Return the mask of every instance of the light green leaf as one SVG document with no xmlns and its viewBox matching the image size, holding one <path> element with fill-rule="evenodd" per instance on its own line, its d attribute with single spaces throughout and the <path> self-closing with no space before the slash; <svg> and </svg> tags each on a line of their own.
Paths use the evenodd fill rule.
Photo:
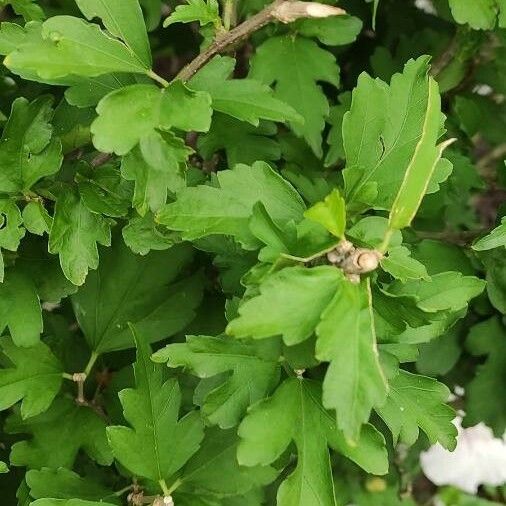
<svg viewBox="0 0 506 506">
<path fill-rule="evenodd" d="M 44 12 L 40 6 L 33 0 L 2 0 L 0 3 L 1 6 L 11 5 L 11 6 L 15 13 L 23 17 L 26 22 L 34 20 L 41 20 L 45 18 Z"/>
<path fill-rule="evenodd" d="M 324 45 L 335 46 L 346 45 L 355 41 L 361 30 L 363 25 L 361 20 L 356 17 L 345 15 L 316 19 L 303 19 L 297 23 L 297 32 L 306 37 L 317 37 Z"/>
<path fill-rule="evenodd" d="M 224 428 L 233 427 L 238 423 L 250 405 L 267 397 L 279 380 L 279 351 L 276 343 L 246 344 L 229 339 L 201 336 L 187 336 L 187 343 L 171 344 L 155 353 L 152 359 L 156 362 L 167 362 L 169 367 L 183 367 L 202 379 L 225 373 L 231 373 L 221 381 L 205 396 L 201 411 L 210 422 Z"/>
<path fill-rule="evenodd" d="M 134 216 L 122 230 L 122 235 L 126 245 L 136 254 L 146 255 L 152 250 L 162 251 L 167 249 L 179 242 L 178 234 L 170 232 L 164 232 L 157 224 L 154 220 L 154 215 L 151 213 L 147 213 L 143 216 Z"/>
<path fill-rule="evenodd" d="M 185 172 L 185 163 L 192 150 L 186 146 L 184 140 L 177 137 L 171 133 L 162 134 L 155 132 L 140 139 L 140 144 L 123 158 L 121 169 L 124 178 L 135 182 L 135 188 L 132 203 L 142 217 L 149 211 L 156 212 L 166 203 L 168 192 L 174 194 L 184 188 L 186 183 Z"/>
<path fill-rule="evenodd" d="M 6 463 L 2 461 L 0 461 L 0 474 L 5 474 L 9 472 L 9 469 Z"/>
<path fill-rule="evenodd" d="M 270 38 L 257 48 L 255 56 L 251 60 L 251 77 L 267 84 L 275 83 L 275 96 L 293 107 L 304 119 L 304 125 L 291 121 L 290 126 L 294 132 L 305 139 L 319 158 L 322 154 L 322 134 L 325 124 L 325 119 L 329 113 L 329 104 L 317 81 L 323 81 L 337 87 L 339 83 L 339 69 L 332 54 L 319 47 L 313 40 L 291 35 Z"/>
<path fill-rule="evenodd" d="M 395 278 L 403 282 L 410 280 L 424 279 L 428 281 L 429 277 L 425 266 L 417 260 L 411 257 L 411 253 L 409 249 L 403 246 L 395 246 L 389 250 L 388 256 L 384 257 L 381 261 L 381 267 Z"/>
<path fill-rule="evenodd" d="M 372 408 L 381 405 L 386 398 L 388 386 L 379 362 L 372 310 L 370 288 L 368 282 L 363 281 L 360 285 L 356 285 L 342 278 L 339 285 L 334 288 L 335 292 L 334 298 L 323 312 L 316 331 L 318 337 L 316 347 L 316 357 L 320 360 L 330 362 L 323 385 L 323 403 L 326 408 L 336 410 L 337 424 L 349 441 L 356 442 L 360 434 L 362 425 L 368 421 Z"/>
<path fill-rule="evenodd" d="M 84 478 L 72 471 L 64 468 L 54 469 L 44 468 L 40 470 L 31 470 L 26 473 L 26 482 L 30 489 L 30 495 L 35 499 L 51 497 L 58 499 L 70 499 L 78 497 L 82 500 L 95 501 L 101 501 L 112 496 L 112 492 L 101 484 L 91 478 Z"/>
<path fill-rule="evenodd" d="M 21 400 L 21 417 L 28 418 L 37 415 L 48 409 L 61 387 L 63 369 L 59 361 L 52 353 L 48 346 L 41 342 L 29 348 L 18 348 L 8 337 L 1 337 L 0 342 L 2 352 L 14 366 L 0 369 L 0 410 L 5 410 Z"/>
<path fill-rule="evenodd" d="M 283 101 L 274 98 L 269 87 L 254 79 L 227 79 L 233 71 L 235 64 L 235 60 L 229 57 L 217 56 L 194 76 L 189 83 L 189 87 L 193 89 L 208 92 L 212 99 L 212 106 L 214 110 L 225 114 L 258 127 L 260 119 L 283 122 L 290 121 L 301 124 L 302 119 L 295 109 Z"/>
<path fill-rule="evenodd" d="M 389 383 L 389 394 L 385 404 L 375 409 L 392 432 L 394 444 L 399 440 L 408 445 L 414 444 L 419 437 L 419 427 L 425 432 L 431 444 L 438 442 L 444 447 L 450 450 L 455 449 L 456 445 L 457 428 L 453 425 L 452 421 L 455 417 L 455 411 L 449 406 L 444 403 L 449 400 L 450 390 L 444 385 L 431 378 L 413 374 L 401 370 Z"/>
<path fill-rule="evenodd" d="M 23 225 L 30 233 L 42 236 L 45 233 L 49 233 L 52 223 L 52 218 L 50 217 L 41 200 L 37 200 L 35 201 L 30 201 L 23 209 L 22 213 Z"/>
<path fill-rule="evenodd" d="M 260 287 L 260 294 L 244 302 L 239 308 L 239 316 L 230 322 L 227 328 L 227 333 L 238 338 L 250 337 L 260 339 L 275 336 L 282 336 L 287 345 L 295 345 L 309 338 L 318 324 L 322 313 L 332 300 L 340 283 L 343 279 L 342 271 L 334 267 L 326 266 L 320 266 L 315 268 L 293 267 L 284 269 L 268 277 Z"/>
<path fill-rule="evenodd" d="M 217 0 L 187 0 L 186 4 L 177 5 L 174 11 L 170 16 L 165 19 L 163 26 L 166 27 L 176 23 L 188 23 L 198 21 L 201 27 L 211 23 L 217 28 L 221 26 L 221 19 L 219 13 L 219 6 Z"/>
<path fill-rule="evenodd" d="M 174 128 L 186 131 L 196 131 L 200 132 L 209 130 L 212 112 L 211 107 L 211 99 L 207 93 L 191 91 L 178 80 L 162 90 L 153 85 L 137 84 L 121 88 L 109 94 L 101 100 L 97 108 L 98 118 L 93 122 L 91 129 L 94 144 L 97 150 L 108 153 L 113 152 L 119 155 L 124 155 L 136 146 L 142 138 L 153 134 L 156 129 L 167 130 Z M 123 117 L 120 125 L 117 120 L 119 116 Z"/>
<path fill-rule="evenodd" d="M 8 326 L 10 334 L 16 346 L 29 347 L 35 345 L 39 342 L 40 336 L 43 329 L 42 312 L 40 303 L 36 288 L 31 278 L 25 273 L 15 268 L 6 270 L 6 276 L 4 281 L 0 286 L 0 334 Z"/>
<path fill-rule="evenodd" d="M 1 249 L 5 249 L 11 251 L 16 251 L 18 248 L 21 240 L 25 234 L 25 230 L 22 226 L 22 215 L 14 200 L 4 198 L 0 198 L 0 283 L 4 281 L 4 264 Z"/>
<path fill-rule="evenodd" d="M 466 340 L 466 349 L 475 357 L 486 357 L 486 361 L 477 367 L 476 375 L 466 387 L 465 421 L 466 425 L 473 425 L 483 422 L 494 430 L 497 437 L 502 437 L 506 428 L 506 414 L 503 402 L 495 402 L 498 392 L 503 392 L 506 386 L 506 380 L 504 374 L 506 363 L 506 328 L 499 318 L 493 317 L 473 326 Z"/>
<path fill-rule="evenodd" d="M 157 218 L 160 223 L 173 230 L 181 231 L 183 239 L 191 240 L 215 234 L 231 235 L 247 249 L 254 249 L 259 243 L 247 227 L 255 202 L 262 202 L 274 222 L 284 224 L 291 220 L 299 221 L 304 211 L 304 203 L 292 186 L 263 162 L 256 162 L 251 167 L 244 165 L 238 165 L 232 170 L 219 171 L 216 177 L 217 186 L 204 185 L 184 189 L 178 193 L 176 202 L 166 205 L 159 213 Z"/>
<path fill-rule="evenodd" d="M 336 506 L 329 455 L 328 446 L 352 460 L 369 472 L 376 474 L 383 474 L 387 472 L 388 464 L 383 438 L 375 429 L 368 425 L 364 427 L 359 441 L 356 446 L 349 446 L 336 426 L 333 417 L 320 405 L 321 389 L 319 384 L 313 381 L 296 378 L 292 378 L 284 381 L 272 397 L 254 406 L 239 427 L 239 435 L 241 439 L 238 450 L 238 459 L 240 464 L 250 466 L 271 464 L 281 455 L 293 440 L 297 448 L 297 467 L 280 486 L 277 496 L 277 505 L 282 506 Z"/>
<path fill-rule="evenodd" d="M 87 282 L 71 299 L 77 319 L 88 343 L 95 352 L 100 353 L 128 348 L 134 345 L 127 323 L 132 322 L 147 341 L 153 342 L 170 336 L 183 329 L 195 316 L 195 310 L 200 302 L 202 294 L 202 279 L 197 276 L 187 278 L 178 283 L 173 283 L 183 270 L 188 267 L 192 259 L 191 249 L 186 245 L 178 245 L 165 252 L 154 252 L 142 257 L 134 254 L 117 238 L 113 247 L 103 252 L 98 271 L 90 273 Z"/>
<path fill-rule="evenodd" d="M 178 420 L 181 401 L 181 394 L 178 383 L 174 378 L 163 382 L 161 366 L 150 361 L 151 350 L 148 343 L 132 328 L 137 348 L 137 360 L 134 366 L 136 388 L 121 391 L 119 395 L 126 419 L 133 427 L 109 426 L 106 431 L 115 457 L 121 464 L 134 474 L 157 482 L 168 479 L 185 464 L 198 449 L 203 438 L 203 429 L 199 414 L 194 410 Z"/>
<path fill-rule="evenodd" d="M 0 143 L 0 164 L 2 168 L 0 175 L 0 191 L 7 193 L 14 193 L 29 190 L 31 186 L 43 177 L 51 175 L 58 171 L 62 161 L 61 146 L 60 141 L 52 137 L 52 127 L 49 122 L 53 113 L 51 105 L 53 100 L 48 97 L 40 97 L 30 103 L 25 98 L 18 98 L 13 102 L 10 116 L 4 128 Z"/>
<path fill-rule="evenodd" d="M 121 39 L 133 55 L 138 59 L 140 64 L 149 68 L 152 64 L 151 51 L 142 12 L 138 0 L 76 0 L 77 6 L 89 21 L 96 17 L 101 19 L 106 29 L 113 35 Z"/>
<path fill-rule="evenodd" d="M 149 72 L 149 66 L 140 62 L 122 42 L 108 35 L 98 25 L 89 23 L 79 18 L 68 16 L 56 16 L 47 20 L 41 25 L 39 33 L 33 28 L 33 35 L 7 55 L 3 63 L 14 73 L 28 79 L 45 81 L 76 76 L 93 77 L 114 72 L 140 73 L 145 74 Z"/>
<path fill-rule="evenodd" d="M 429 57 L 423 56 L 415 60 L 410 60 L 406 65 L 403 73 L 394 75 L 389 86 L 379 80 L 373 80 L 365 75 L 360 76 L 358 87 L 354 90 L 351 109 L 345 116 L 343 124 L 344 145 L 347 159 L 347 166 L 344 172 L 347 202 L 361 201 L 369 185 L 376 185 L 376 191 L 369 200 L 368 205 L 389 210 L 403 184 L 406 189 L 401 198 L 411 197 L 406 201 L 399 201 L 391 222 L 395 221 L 397 226 L 412 215 L 413 208 L 417 208 L 444 144 L 436 150 L 436 143 L 440 134 L 444 117 L 441 112 L 437 85 L 429 75 Z M 421 169 L 417 168 L 423 159 L 426 163 Z"/>
<path fill-rule="evenodd" d="M 501 247 L 501 246 L 506 247 L 506 217 L 501 218 L 501 224 L 493 230 L 486 236 L 481 238 L 472 245 L 472 248 L 477 251 L 483 251 Z"/>
<path fill-rule="evenodd" d="M 61 267 L 66 277 L 74 284 L 79 286 L 83 284 L 90 269 L 97 269 L 99 262 L 97 243 L 109 246 L 111 241 L 110 224 L 105 218 L 100 215 L 92 213 L 88 210 L 79 196 L 73 189 L 67 188 L 60 192 L 56 205 L 54 218 L 49 237 L 49 253 L 59 254 Z"/>
<path fill-rule="evenodd" d="M 471 28 L 479 30 L 490 30 L 494 28 L 496 24 L 499 6 L 503 9 L 506 7 L 500 3 L 500 0 L 449 0 L 449 3 L 453 17 L 460 24 L 468 24 Z"/>
<path fill-rule="evenodd" d="M 30 503 L 30 506 L 115 506 L 114 504 L 108 503 L 101 501 L 91 501 L 80 499 L 60 499 L 44 498 L 42 499 L 38 499 Z"/>
<path fill-rule="evenodd" d="M 403 295 L 412 296 L 417 299 L 417 305 L 423 310 L 427 312 L 433 312 L 449 310 L 456 311 L 465 308 L 471 299 L 479 295 L 483 290 L 486 282 L 473 276 L 464 276 L 458 272 L 444 272 L 432 276 L 430 280 L 411 280 L 405 283 L 395 282 L 390 286 L 389 291 L 397 295 Z"/>
<path fill-rule="evenodd" d="M 319 202 L 314 205 L 305 212 L 304 216 L 318 223 L 319 223 L 335 236 L 339 238 L 344 238 L 344 234 L 346 227 L 346 204 L 338 189 L 334 189 L 325 199 L 323 202 Z"/>
<path fill-rule="evenodd" d="M 31 439 L 18 442 L 13 445 L 10 456 L 11 464 L 15 466 L 23 466 L 32 469 L 39 469 L 43 467 L 56 469 L 62 467 L 71 468 L 80 450 L 84 451 L 87 455 L 99 464 L 109 466 L 112 462 L 112 454 L 106 438 L 106 423 L 101 417 L 88 407 L 79 406 L 71 399 L 61 397 L 55 400 L 48 411 L 23 421 L 16 413 L 8 419 L 6 425 L 6 432 L 13 434 L 33 434 Z"/>
<path fill-rule="evenodd" d="M 206 431 L 206 436 L 199 451 L 191 458 L 184 468 L 180 480 L 190 490 L 198 490 L 213 494 L 218 494 L 227 496 L 247 493 L 254 487 L 264 486 L 273 481 L 278 474 L 276 470 L 269 466 L 256 466 L 248 467 L 239 465 L 236 454 L 239 441 L 235 430 L 222 430 L 215 427 Z"/>
</svg>

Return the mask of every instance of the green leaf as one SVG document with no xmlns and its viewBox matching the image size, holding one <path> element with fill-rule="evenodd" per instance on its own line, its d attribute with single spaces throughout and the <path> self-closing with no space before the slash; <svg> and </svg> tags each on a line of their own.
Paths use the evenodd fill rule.
<svg viewBox="0 0 506 506">
<path fill-rule="evenodd" d="M 466 403 L 465 407 L 466 413 L 465 421 L 466 425 L 473 425 L 483 422 L 494 430 L 497 437 L 502 437 L 506 426 L 506 415 L 501 402 L 495 402 L 498 392 L 503 392 L 506 384 L 504 373 L 506 362 L 506 328 L 496 316 L 472 326 L 465 345 L 467 349 L 474 357 L 486 357 L 486 361 L 477 367 L 476 375 L 466 387 Z"/>
<path fill-rule="evenodd" d="M 331 233 L 335 236 L 342 239 L 346 228 L 346 207 L 345 202 L 338 189 L 334 189 L 325 199 L 323 202 L 319 202 L 314 205 L 305 212 L 304 216 L 322 225 Z"/>
<path fill-rule="evenodd" d="M 188 23 L 198 21 L 200 26 L 204 26 L 208 24 L 212 24 L 216 27 L 221 26 L 221 19 L 219 13 L 219 6 L 217 0 L 187 0 L 187 4 L 177 5 L 174 11 L 170 16 L 165 19 L 163 26 L 166 27 L 176 23 Z"/>
<path fill-rule="evenodd" d="M 301 198 L 290 184 L 263 162 L 256 162 L 251 167 L 244 165 L 238 165 L 232 170 L 218 171 L 216 178 L 217 186 L 204 185 L 184 189 L 178 193 L 176 202 L 167 205 L 159 212 L 158 221 L 172 230 L 181 231 L 183 239 L 192 240 L 215 234 L 231 235 L 247 249 L 255 248 L 258 243 L 249 230 L 248 223 L 255 203 L 262 202 L 270 216 L 276 223 L 284 224 L 291 220 L 300 221 L 305 207 Z"/>
<path fill-rule="evenodd" d="M 317 37 L 324 45 L 335 46 L 346 45 L 355 41 L 361 30 L 363 25 L 362 21 L 356 17 L 343 15 L 317 19 L 303 19 L 297 23 L 297 32 L 306 37 Z"/>
<path fill-rule="evenodd" d="M 271 137 L 278 132 L 274 123 L 263 121 L 257 127 L 216 112 L 213 117 L 210 131 L 203 136 L 199 136 L 198 143 L 198 152 L 207 160 L 211 160 L 214 154 L 224 148 L 229 168 L 239 163 L 250 165 L 257 161 L 276 161 L 282 156 L 278 142 Z"/>
<path fill-rule="evenodd" d="M 183 140 L 170 133 L 162 134 L 155 132 L 142 138 L 139 145 L 123 158 L 121 168 L 123 177 L 128 180 L 135 181 L 135 188 L 132 203 L 142 217 L 149 211 L 156 212 L 166 203 L 168 192 L 174 194 L 185 187 L 185 162 L 192 150 L 186 146 Z"/>
<path fill-rule="evenodd" d="M 42 236 L 45 233 L 49 233 L 52 223 L 52 218 L 50 217 L 41 200 L 27 202 L 29 203 L 23 208 L 22 215 L 23 225 L 30 233 Z"/>
<path fill-rule="evenodd" d="M 72 471 L 64 468 L 54 469 L 44 468 L 40 470 L 31 470 L 26 473 L 26 482 L 30 489 L 30 495 L 35 499 L 51 497 L 58 499 L 70 499 L 78 497 L 81 500 L 98 501 L 102 504 L 101 500 L 108 498 L 113 495 L 111 491 L 98 482 L 90 478 L 84 478 Z"/>
<path fill-rule="evenodd" d="M 460 24 L 468 24 L 471 28 L 479 30 L 490 30 L 494 28 L 496 24 L 499 6 L 503 11 L 505 7 L 501 0 L 475 0 L 472 2 L 467 2 L 460 0 L 449 0 L 449 3 L 453 17 Z"/>
<path fill-rule="evenodd" d="M 6 367 L 0 370 L 0 410 L 5 410 L 21 400 L 21 416 L 25 419 L 39 414 L 48 409 L 61 387 L 63 370 L 59 361 L 52 353 L 48 346 L 41 342 L 29 348 L 18 348 L 8 337 L 2 337 L 0 341 L 2 352 L 9 360 L 13 367 Z"/>
<path fill-rule="evenodd" d="M 133 55 L 138 59 L 140 64 L 149 68 L 152 63 L 150 47 L 142 12 L 138 0 L 76 0 L 77 5 L 86 18 L 91 21 L 93 18 L 97 17 L 101 19 L 106 29 L 113 35 L 121 39 Z"/>
<path fill-rule="evenodd" d="M 335 290 L 333 299 L 321 315 L 321 321 L 316 329 L 318 338 L 316 346 L 316 357 L 320 360 L 330 362 L 323 385 L 323 403 L 326 408 L 336 410 L 338 428 L 342 430 L 348 441 L 357 442 L 363 424 L 368 421 L 372 408 L 381 405 L 385 401 L 388 389 L 386 379 L 379 362 L 372 310 L 372 304 L 369 284 L 364 281 L 358 286 L 343 278 Z"/>
<path fill-rule="evenodd" d="M 297 506 L 336 505 L 334 493 L 328 446 L 355 462 L 369 472 L 376 474 L 383 474 L 388 470 L 387 457 L 382 436 L 370 426 L 364 427 L 359 441 L 356 446 L 349 446 L 336 426 L 333 417 L 320 405 L 321 389 L 319 384 L 313 381 L 296 378 L 292 378 L 284 381 L 272 397 L 254 406 L 239 427 L 240 444 L 238 450 L 238 459 L 240 464 L 249 466 L 266 465 L 277 460 L 293 440 L 297 448 L 297 467 L 278 488 L 277 501 L 278 506 Z"/>
<path fill-rule="evenodd" d="M 147 74 L 150 66 L 140 62 L 123 43 L 104 32 L 98 25 L 89 23 L 79 18 L 68 16 L 56 16 L 49 19 L 42 24 L 38 33 L 34 31 L 33 35 L 7 55 L 3 63 L 14 73 L 29 79 L 42 81 L 65 78 L 76 76 L 93 77 L 114 72 L 121 72 Z"/>
<path fill-rule="evenodd" d="M 415 60 L 410 60 L 406 65 L 403 73 L 394 75 L 389 86 L 377 79 L 373 80 L 365 74 L 360 76 L 358 87 L 354 90 L 351 109 L 344 117 L 343 132 L 347 164 L 344 174 L 347 201 L 358 201 L 369 185 L 374 184 L 378 190 L 367 203 L 371 206 L 390 209 L 402 185 L 403 190 L 391 220 L 391 227 L 398 227 L 413 214 L 413 208 L 417 208 L 430 179 L 434 167 L 444 144 L 436 148 L 444 117 L 440 110 L 437 86 L 432 78 L 428 76 L 429 66 L 429 57 L 423 56 Z"/>
<path fill-rule="evenodd" d="M 67 188 L 61 191 L 56 204 L 54 218 L 49 237 L 49 252 L 55 254 L 59 254 L 61 267 L 66 277 L 74 284 L 79 286 L 83 284 L 90 269 L 97 269 L 99 262 L 97 243 L 107 246 L 111 243 L 110 223 L 102 216 L 89 211 L 77 193 L 72 188 Z"/>
<path fill-rule="evenodd" d="M 231 373 L 216 385 L 205 397 L 202 406 L 202 411 L 211 424 L 217 424 L 223 428 L 233 427 L 239 422 L 249 406 L 267 397 L 279 380 L 278 347 L 276 343 L 246 344 L 232 340 L 205 336 L 187 336 L 187 342 L 169 345 L 154 354 L 153 360 L 157 362 L 167 362 L 169 367 L 183 367 L 202 379 L 226 373 Z"/>
<path fill-rule="evenodd" d="M 431 444 L 438 442 L 444 447 L 450 450 L 455 449 L 456 445 L 457 427 L 451 422 L 455 417 L 455 411 L 444 403 L 449 400 L 450 391 L 445 385 L 425 376 L 416 375 L 402 370 L 389 382 L 389 391 L 386 403 L 375 409 L 392 432 L 394 444 L 399 440 L 408 445 L 414 444 L 419 437 L 419 427 L 425 432 Z"/>
<path fill-rule="evenodd" d="M 116 167 L 109 165 L 93 168 L 87 165 L 83 165 L 76 177 L 78 184 L 78 189 L 81 199 L 84 204 L 92 213 L 101 214 L 112 217 L 121 217 L 127 215 L 132 197 L 132 191 L 131 184 L 126 182 L 121 176 L 120 171 Z"/>
<path fill-rule="evenodd" d="M 56 469 L 62 467 L 71 468 L 80 450 L 84 451 L 87 455 L 101 465 L 110 465 L 112 461 L 112 454 L 107 441 L 105 429 L 106 425 L 105 421 L 89 407 L 78 406 L 73 400 L 65 398 L 58 398 L 53 403 L 48 411 L 23 421 L 17 414 L 10 417 L 7 421 L 6 432 L 13 434 L 33 434 L 31 439 L 15 443 L 12 447 L 10 458 L 12 466 L 23 466 L 32 469 L 39 469 L 43 467 Z"/>
<path fill-rule="evenodd" d="M 497 248 L 502 246 L 506 247 L 506 217 L 501 218 L 501 224 L 493 230 L 486 236 L 481 238 L 472 245 L 472 248 L 476 251 L 483 251 L 492 249 Z"/>
<path fill-rule="evenodd" d="M 175 233 L 165 232 L 158 227 L 155 221 L 153 213 L 148 213 L 143 216 L 134 216 L 122 230 L 122 235 L 126 245 L 136 254 L 146 255 L 152 250 L 162 251 L 167 249 L 180 241 Z"/>
<path fill-rule="evenodd" d="M 113 152 L 119 155 L 124 155 L 134 148 L 142 138 L 153 134 L 156 129 L 165 131 L 173 128 L 189 131 L 205 132 L 209 130 L 212 114 L 210 97 L 207 93 L 192 91 L 178 80 L 162 90 L 153 85 L 143 84 L 137 84 L 121 88 L 105 96 L 98 105 L 97 110 L 99 116 L 92 124 L 91 129 L 94 144 L 97 150 L 108 153 Z M 122 116 L 122 123 L 118 123 L 118 116 Z"/>
<path fill-rule="evenodd" d="M 135 255 L 117 238 L 112 248 L 103 252 L 99 269 L 90 274 L 87 281 L 71 299 L 77 319 L 91 349 L 98 353 L 133 347 L 134 343 L 127 324 L 132 322 L 147 341 L 154 342 L 172 335 L 183 329 L 194 317 L 202 295 L 202 279 L 198 276 L 188 277 L 178 283 L 174 283 L 180 273 L 188 267 L 192 259 L 191 249 L 186 245 L 178 245 L 165 252 L 153 252 L 145 256 Z"/>
<path fill-rule="evenodd" d="M 390 249 L 388 255 L 381 260 L 381 267 L 395 278 L 403 282 L 420 279 L 428 280 L 429 278 L 426 267 L 417 260 L 411 257 L 411 253 L 409 249 L 403 246 L 397 246 Z"/>
<path fill-rule="evenodd" d="M 9 469 L 6 463 L 2 461 L 0 461 L 0 474 L 5 474 L 9 472 Z"/>
<path fill-rule="evenodd" d="M 0 286 L 0 333 L 7 327 L 14 342 L 17 346 L 29 347 L 37 344 L 43 328 L 41 307 L 36 288 L 31 278 L 25 273 L 14 268 L 6 271 L 6 278 Z"/>
<path fill-rule="evenodd" d="M 318 324 L 322 313 L 332 300 L 340 283 L 343 279 L 342 271 L 334 267 L 326 266 L 320 266 L 315 268 L 293 267 L 284 269 L 268 277 L 260 287 L 260 294 L 244 302 L 239 308 L 239 316 L 230 322 L 227 328 L 227 333 L 238 338 L 250 337 L 260 339 L 275 336 L 282 336 L 286 344 L 290 346 L 297 344 L 309 338 Z"/>
<path fill-rule="evenodd" d="M 49 122 L 53 113 L 51 105 L 53 100 L 49 97 L 40 97 L 30 103 L 25 98 L 18 98 L 13 102 L 10 116 L 4 128 L 0 143 L 0 163 L 3 168 L 0 174 L 0 191 L 8 193 L 15 193 L 29 190 L 33 184 L 43 177 L 51 175 L 58 171 L 62 162 L 61 145 L 59 141 L 52 137 L 52 127 Z"/>
<path fill-rule="evenodd" d="M 289 124 L 294 132 L 305 139 L 318 157 L 322 157 L 322 134 L 325 124 L 325 119 L 329 113 L 329 104 L 317 81 L 323 81 L 337 87 L 339 83 L 339 69 L 332 54 L 319 47 L 314 41 L 291 35 L 270 38 L 257 48 L 255 56 L 251 59 L 251 77 L 267 84 L 275 83 L 275 96 L 293 107 L 304 119 L 303 126 L 293 121 Z"/>
<path fill-rule="evenodd" d="M 16 251 L 18 248 L 21 240 L 25 234 L 25 230 L 22 226 L 22 215 L 14 200 L 8 199 L 0 198 L 0 283 L 4 281 L 4 264 L 1 250 L 4 249 L 11 251 Z"/>
<path fill-rule="evenodd" d="M 269 87 L 254 79 L 228 79 L 235 66 L 235 60 L 229 57 L 217 56 L 196 74 L 189 83 L 190 88 L 209 93 L 212 99 L 212 106 L 214 110 L 228 115 L 258 127 L 260 119 L 283 122 L 288 121 L 299 123 L 303 120 L 295 109 L 283 101 L 274 98 Z"/>
<path fill-rule="evenodd" d="M 15 13 L 23 17 L 26 22 L 34 20 L 41 20 L 45 18 L 44 12 L 40 6 L 33 0 L 2 0 L 1 5 L 11 5 L 11 6 Z"/>
<path fill-rule="evenodd" d="M 132 329 L 137 348 L 137 360 L 134 366 L 136 388 L 120 391 L 120 398 L 126 419 L 133 427 L 111 426 L 106 429 L 115 458 L 133 474 L 158 482 L 169 478 L 184 465 L 198 449 L 204 435 L 201 421 L 198 413 L 194 410 L 178 420 L 181 401 L 181 394 L 178 383 L 174 378 L 163 382 L 161 366 L 150 361 L 151 350 L 148 343 Z"/>
<path fill-rule="evenodd" d="M 114 506 L 114 504 L 104 502 L 100 501 L 91 501 L 79 499 L 54 499 L 42 498 L 30 503 L 30 506 Z"/>
<path fill-rule="evenodd" d="M 247 467 L 239 465 L 236 454 L 239 441 L 235 430 L 221 430 L 217 428 L 208 430 L 199 450 L 188 462 L 184 468 L 180 479 L 185 487 L 192 491 L 198 490 L 214 494 L 227 495 L 245 494 L 254 487 L 264 486 L 274 480 L 277 474 L 276 470 L 269 466 L 257 466 Z"/>
<path fill-rule="evenodd" d="M 464 276 L 458 272 L 445 272 L 432 276 L 430 280 L 411 280 L 403 284 L 399 282 L 393 283 L 389 290 L 394 294 L 412 296 L 417 299 L 417 305 L 423 310 L 427 312 L 433 312 L 449 310 L 456 311 L 465 308 L 471 299 L 479 295 L 483 290 L 485 286 L 485 282 L 473 276 Z"/>
</svg>

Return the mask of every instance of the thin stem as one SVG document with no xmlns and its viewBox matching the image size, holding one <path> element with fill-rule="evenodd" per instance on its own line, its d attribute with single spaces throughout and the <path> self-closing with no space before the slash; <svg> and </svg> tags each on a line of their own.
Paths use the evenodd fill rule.
<svg viewBox="0 0 506 506">
<path fill-rule="evenodd" d="M 133 485 L 131 484 L 113 493 L 113 495 L 119 497 L 123 495 L 125 493 L 129 491 L 133 488 Z"/>
<path fill-rule="evenodd" d="M 168 87 L 169 86 L 169 82 L 157 74 L 152 70 L 150 70 L 146 72 L 149 77 L 154 80 L 160 84 L 164 87 Z"/>
<path fill-rule="evenodd" d="M 65 373 L 66 372 L 62 373 L 62 377 L 65 379 L 72 381 L 74 381 L 74 377 L 73 374 Z"/>
<path fill-rule="evenodd" d="M 213 43 L 180 71 L 176 78 L 183 81 L 187 81 L 217 54 L 224 52 L 229 48 L 247 37 L 267 24 L 274 21 L 279 21 L 283 23 L 290 23 L 301 18 L 321 18 L 347 14 L 344 10 L 340 8 L 314 2 L 307 2 L 295 0 L 275 0 L 271 4 L 233 29 L 223 34 L 219 34 Z"/>
<path fill-rule="evenodd" d="M 395 230 L 388 228 L 385 234 L 383 241 L 381 245 L 378 249 L 379 252 L 383 254 L 387 251 L 392 237 Z"/>
<path fill-rule="evenodd" d="M 223 23 L 224 29 L 228 32 L 230 28 L 234 26 L 236 22 L 236 0 L 223 0 Z"/>
<path fill-rule="evenodd" d="M 91 354 L 90 358 L 84 370 L 84 374 L 88 377 L 95 363 L 99 356 L 99 354 L 94 351 Z"/>
<path fill-rule="evenodd" d="M 158 482 L 161 488 L 163 493 L 166 497 L 170 496 L 170 490 L 165 480 L 163 479 L 162 479 Z"/>
<path fill-rule="evenodd" d="M 181 479 L 179 478 L 175 480 L 169 488 L 167 493 L 163 493 L 167 496 L 169 496 L 183 483 Z"/>
</svg>

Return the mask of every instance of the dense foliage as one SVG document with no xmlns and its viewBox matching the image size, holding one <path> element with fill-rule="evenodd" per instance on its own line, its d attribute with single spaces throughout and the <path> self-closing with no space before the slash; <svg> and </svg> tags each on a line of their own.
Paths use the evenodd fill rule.
<svg viewBox="0 0 506 506">
<path fill-rule="evenodd" d="M 500 504 L 506 499 L 501 488 L 485 487 L 474 497 L 454 488 L 437 488 L 421 475 L 418 456 L 433 443 L 453 451 L 456 445 L 455 410 L 462 410 L 464 427 L 484 422 L 500 438 L 506 429 L 506 253 L 505 181 L 506 129 L 506 3 L 502 0 L 344 0 L 337 6 L 286 0 L 189 0 L 178 5 L 172 0 L 2 0 L 0 105 L 3 130 L 0 145 L 0 405 L 0 493 L 2 505 L 64 506 L 159 505 L 193 506 L 472 505 Z"/>
</svg>

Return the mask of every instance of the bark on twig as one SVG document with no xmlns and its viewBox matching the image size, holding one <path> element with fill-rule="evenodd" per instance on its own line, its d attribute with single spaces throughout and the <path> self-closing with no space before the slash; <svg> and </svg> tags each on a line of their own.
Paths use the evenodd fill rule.
<svg viewBox="0 0 506 506">
<path fill-rule="evenodd" d="M 204 51 L 182 69 L 175 78 L 187 82 L 199 70 L 216 55 L 225 51 L 238 42 L 248 37 L 253 33 L 269 23 L 277 21 L 284 23 L 290 23 L 301 18 L 321 18 L 347 14 L 344 10 L 340 8 L 314 2 L 307 2 L 295 0 L 275 0 L 274 2 L 230 31 L 219 35 L 215 41 Z"/>
</svg>

